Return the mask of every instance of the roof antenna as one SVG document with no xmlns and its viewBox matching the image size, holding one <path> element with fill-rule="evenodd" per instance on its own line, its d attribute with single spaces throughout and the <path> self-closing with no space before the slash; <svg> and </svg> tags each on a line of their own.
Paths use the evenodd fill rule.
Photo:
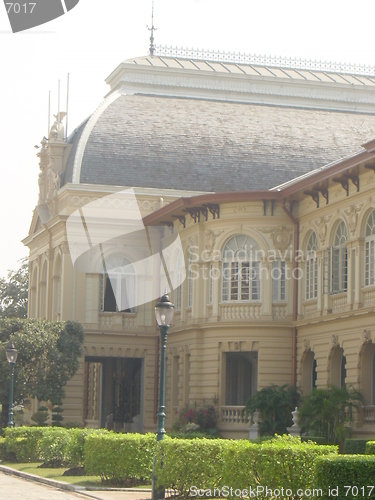
<svg viewBox="0 0 375 500">
<path fill-rule="evenodd" d="M 157 28 L 154 27 L 154 0 L 152 0 L 152 24 L 151 29 L 148 25 L 147 27 L 149 31 L 151 31 L 150 41 L 150 45 L 149 52 L 151 56 L 154 56 L 155 49 L 154 38 L 154 30 L 155 32 Z"/>
</svg>

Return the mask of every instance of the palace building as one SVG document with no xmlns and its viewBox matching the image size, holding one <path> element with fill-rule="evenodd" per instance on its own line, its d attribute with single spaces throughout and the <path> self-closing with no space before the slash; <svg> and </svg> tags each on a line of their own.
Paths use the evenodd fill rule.
<svg viewBox="0 0 375 500">
<path fill-rule="evenodd" d="M 207 401 L 217 406 L 220 433 L 226 437 L 247 437 L 249 424 L 241 412 L 251 394 L 271 384 L 296 384 L 305 395 L 315 387 L 350 384 L 362 390 L 367 403 L 353 425 L 354 435 L 375 437 L 375 73 L 368 68 L 317 65 L 313 63 L 217 54 L 157 49 L 154 55 L 124 61 L 108 76 L 109 93 L 91 116 L 65 138 L 62 112 L 39 150 L 39 199 L 25 243 L 30 249 L 29 317 L 79 321 L 85 329 L 84 355 L 78 373 L 67 383 L 64 404 L 64 422 L 77 422 L 90 427 L 103 427 L 110 422 L 116 430 L 147 432 L 156 430 L 159 358 L 159 335 L 154 316 L 155 299 L 138 306 L 121 306 L 123 298 L 136 294 L 148 297 L 147 277 L 157 273 L 151 265 L 141 271 L 136 261 L 146 256 L 146 245 L 136 248 L 128 244 L 128 236 L 119 236 L 106 255 L 106 266 L 87 268 L 74 264 L 68 239 L 68 219 L 73 213 L 83 214 L 90 203 L 104 213 L 114 205 L 125 213 L 129 207 L 120 194 L 132 187 L 145 229 L 157 226 L 164 246 L 179 236 L 185 258 L 169 264 L 175 288 L 170 294 L 176 309 L 167 344 L 166 391 L 167 429 L 172 424 L 177 410 L 188 403 Z"/>
</svg>

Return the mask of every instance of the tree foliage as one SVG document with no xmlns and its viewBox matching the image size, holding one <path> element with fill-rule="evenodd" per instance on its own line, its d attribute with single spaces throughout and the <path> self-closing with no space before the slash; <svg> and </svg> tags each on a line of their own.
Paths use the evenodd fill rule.
<svg viewBox="0 0 375 500">
<path fill-rule="evenodd" d="M 16 271 L 9 271 L 7 278 L 0 278 L 0 318 L 15 318 L 13 317 L 23 318 L 27 318 L 28 298 L 28 292 L 29 274 L 28 259 L 26 258 L 22 260 L 22 266 Z"/>
<path fill-rule="evenodd" d="M 14 386 L 14 399 L 15 403 L 21 403 L 32 397 L 45 401 L 60 401 L 64 395 L 64 387 L 69 379 L 75 374 L 79 366 L 79 359 L 82 354 L 84 334 L 81 324 L 70 322 L 52 322 L 44 320 L 24 320 L 18 319 L 0 319 L 0 401 L 6 408 L 8 404 L 8 396 L 10 371 L 6 356 L 6 350 L 12 340 L 19 353 L 15 367 Z"/>
<path fill-rule="evenodd" d="M 316 435 L 324 436 L 326 442 L 330 444 L 337 443 L 342 443 L 345 437 L 345 424 L 352 422 L 354 410 L 359 409 L 364 403 L 364 397 L 360 392 L 352 387 L 340 387 L 332 386 L 325 389 L 314 389 L 311 393 L 303 398 L 301 406 L 299 410 L 299 423 L 303 432 L 310 432 Z"/>
<path fill-rule="evenodd" d="M 296 387 L 285 384 L 281 386 L 273 385 L 264 388 L 251 396 L 246 405 L 246 412 L 252 414 L 259 409 L 261 422 L 260 420 L 259 426 L 261 435 L 287 434 L 287 430 L 292 424 L 292 417 L 291 413 L 299 403 L 300 395 Z"/>
</svg>

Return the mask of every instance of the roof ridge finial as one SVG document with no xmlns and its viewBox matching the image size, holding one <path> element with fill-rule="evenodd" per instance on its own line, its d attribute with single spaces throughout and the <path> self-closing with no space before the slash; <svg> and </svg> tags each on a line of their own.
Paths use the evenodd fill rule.
<svg viewBox="0 0 375 500">
<path fill-rule="evenodd" d="M 152 22 L 151 29 L 148 25 L 147 27 L 150 32 L 151 30 L 150 43 L 149 54 L 152 56 L 154 56 L 155 49 L 154 38 L 154 31 L 158 30 L 156 29 L 154 25 L 154 0 L 152 0 Z"/>
</svg>

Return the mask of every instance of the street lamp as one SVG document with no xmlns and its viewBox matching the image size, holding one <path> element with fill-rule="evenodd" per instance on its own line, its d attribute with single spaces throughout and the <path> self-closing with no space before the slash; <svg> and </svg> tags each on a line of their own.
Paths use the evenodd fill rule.
<svg viewBox="0 0 375 500">
<path fill-rule="evenodd" d="M 13 387 L 14 369 L 17 358 L 18 353 L 14 346 L 12 341 L 10 348 L 6 352 L 7 359 L 9 363 L 10 367 L 10 380 L 9 403 L 9 412 L 8 427 L 14 427 L 13 414 Z"/>
<path fill-rule="evenodd" d="M 157 418 L 157 441 L 164 440 L 165 430 L 164 426 L 165 424 L 165 365 L 166 347 L 168 330 L 174 314 L 174 306 L 170 301 L 168 295 L 165 293 L 155 307 L 155 314 L 160 333 L 161 356 L 160 367 L 160 377 L 159 400 L 159 404 Z M 156 490 L 156 479 L 153 467 L 152 488 L 152 500 L 158 500 L 165 497 L 165 490 L 163 489 Z M 154 461 L 154 468 L 155 466 L 155 459 Z"/>
</svg>

